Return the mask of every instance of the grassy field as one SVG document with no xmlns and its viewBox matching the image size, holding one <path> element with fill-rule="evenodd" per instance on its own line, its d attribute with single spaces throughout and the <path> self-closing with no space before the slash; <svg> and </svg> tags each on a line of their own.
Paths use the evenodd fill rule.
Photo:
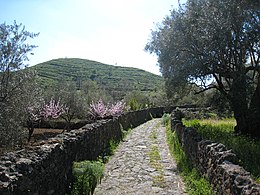
<svg viewBox="0 0 260 195">
<path fill-rule="evenodd" d="M 201 134 L 203 138 L 222 143 L 229 149 L 231 149 L 237 156 L 239 160 L 239 164 L 252 174 L 252 175 L 257 182 L 260 183 L 260 139 L 251 138 L 243 135 L 238 135 L 240 136 L 234 134 L 234 128 L 236 124 L 235 120 L 231 119 L 215 120 L 208 119 L 206 120 L 198 120 L 184 121 L 184 125 L 192 127 L 197 128 L 199 133 Z"/>
</svg>

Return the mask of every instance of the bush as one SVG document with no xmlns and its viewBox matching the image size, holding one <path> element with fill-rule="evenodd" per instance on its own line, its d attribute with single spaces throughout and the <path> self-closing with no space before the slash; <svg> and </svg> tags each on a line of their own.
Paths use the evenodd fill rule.
<svg viewBox="0 0 260 195">
<path fill-rule="evenodd" d="M 26 137 L 26 130 L 23 126 L 24 121 L 25 119 L 23 115 L 22 116 L 23 111 L 23 107 L 17 106 L 15 105 L 17 104 L 12 104 L 11 102 L 6 104 L 0 102 L 0 109 L 1 107 L 0 116 L 0 138 L 1 142 L 0 143 L 0 147 L 11 148 L 9 149 L 14 148 L 22 144 Z"/>
<path fill-rule="evenodd" d="M 164 126 L 168 126 L 170 124 L 171 120 L 171 115 L 166 113 L 164 113 L 162 117 L 162 123 Z"/>
<path fill-rule="evenodd" d="M 94 194 L 95 187 L 96 187 L 98 183 L 100 183 L 103 176 L 104 166 L 102 162 L 98 161 L 84 161 L 80 162 L 74 162 L 73 166 L 73 170 L 72 170 L 75 181 L 73 185 L 72 193 L 70 194 L 75 195 L 89 195 Z"/>
</svg>

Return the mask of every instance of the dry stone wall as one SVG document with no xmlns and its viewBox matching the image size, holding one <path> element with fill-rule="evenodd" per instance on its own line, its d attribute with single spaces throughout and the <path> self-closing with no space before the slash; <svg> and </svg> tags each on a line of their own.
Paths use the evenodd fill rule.
<svg viewBox="0 0 260 195">
<path fill-rule="evenodd" d="M 200 172 L 203 175 L 207 178 L 213 186 L 216 194 L 231 195 L 260 195 L 260 185 L 256 184 L 254 180 L 250 176 L 249 172 L 248 172 L 241 167 L 237 165 L 237 160 L 236 156 L 232 151 L 227 149 L 224 145 L 220 143 L 216 143 L 208 140 L 203 140 L 198 134 L 196 129 L 186 127 L 182 124 L 181 119 L 182 116 L 179 111 L 175 111 L 172 115 L 172 119 L 171 124 L 172 131 L 175 131 L 177 136 L 183 147 L 185 152 L 188 156 L 192 163 Z"/>
<path fill-rule="evenodd" d="M 120 140 L 122 137 L 122 128 L 126 130 L 129 128 L 135 127 L 155 117 L 161 117 L 164 111 L 164 108 L 153 108 L 124 114 L 117 118 L 106 120 L 101 120 L 94 123 L 85 125 L 81 128 L 70 131 L 59 135 L 42 142 L 40 146 L 28 147 L 18 151 L 8 153 L 0 157 L 0 195 L 39 195 L 64 194 L 69 191 L 69 187 L 72 181 L 72 177 L 71 170 L 73 161 L 91 160 L 97 158 L 105 149 L 111 139 L 116 140 Z"/>
</svg>

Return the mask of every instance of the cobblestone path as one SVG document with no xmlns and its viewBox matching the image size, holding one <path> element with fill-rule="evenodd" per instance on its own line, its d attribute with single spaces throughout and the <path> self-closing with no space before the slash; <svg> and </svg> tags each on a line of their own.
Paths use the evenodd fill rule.
<svg viewBox="0 0 260 195">
<path fill-rule="evenodd" d="M 122 143 L 121 142 L 115 153 L 106 165 L 105 170 L 105 175 L 101 182 L 102 183 L 95 188 L 95 195 L 151 195 L 155 194 L 170 195 L 186 194 L 183 183 L 177 172 L 176 164 L 170 155 L 166 141 L 165 128 L 161 126 L 161 119 L 154 119 L 132 130 Z"/>
</svg>

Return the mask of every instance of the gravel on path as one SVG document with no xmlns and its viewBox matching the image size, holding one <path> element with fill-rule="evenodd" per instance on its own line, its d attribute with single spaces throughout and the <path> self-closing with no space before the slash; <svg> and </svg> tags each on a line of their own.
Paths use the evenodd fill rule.
<svg viewBox="0 0 260 195">
<path fill-rule="evenodd" d="M 99 185 L 95 189 L 95 195 L 151 195 L 155 194 L 168 195 L 176 195 L 187 194 L 183 183 L 178 173 L 176 165 L 169 152 L 168 146 L 166 142 L 165 128 L 161 124 L 161 119 L 154 119 L 133 129 L 118 147 L 114 155 L 110 158 L 109 162 L 105 165 L 105 170 L 104 177 Z"/>
</svg>

